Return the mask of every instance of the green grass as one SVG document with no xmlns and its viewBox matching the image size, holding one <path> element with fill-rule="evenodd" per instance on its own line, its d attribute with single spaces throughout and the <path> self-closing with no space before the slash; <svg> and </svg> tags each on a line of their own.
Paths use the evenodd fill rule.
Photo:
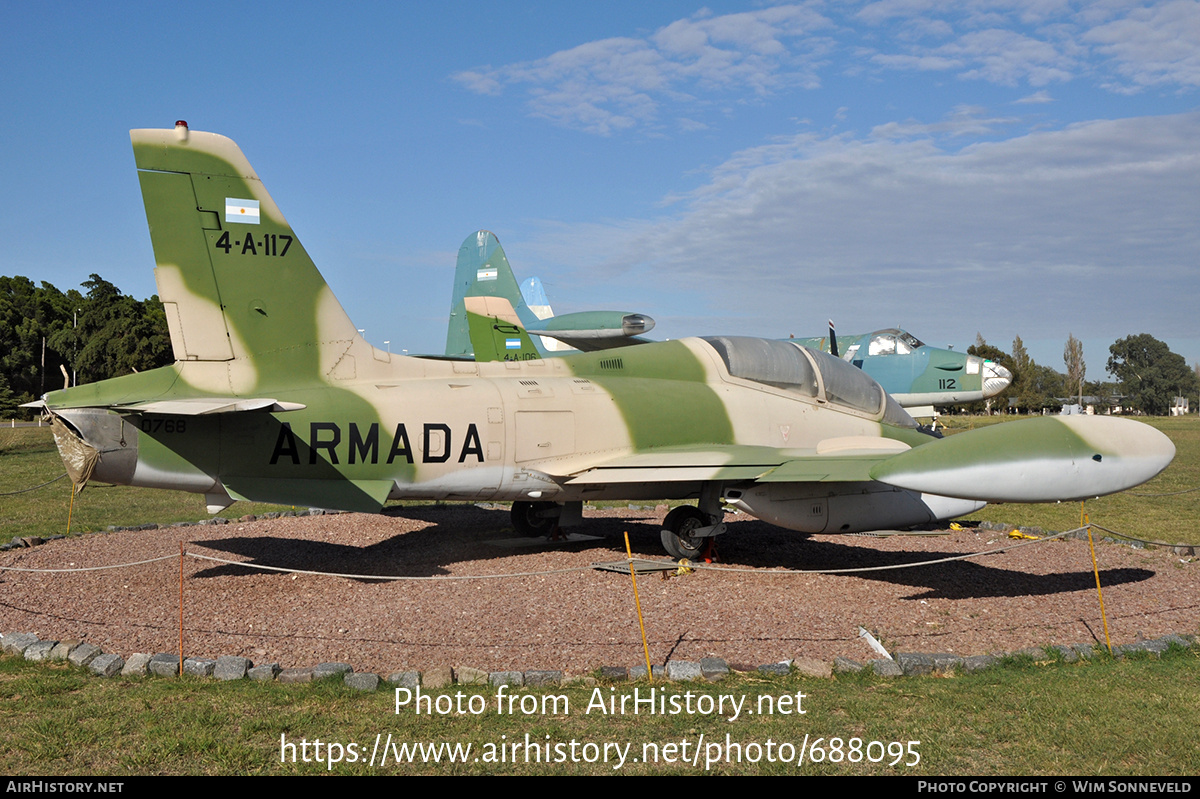
<svg viewBox="0 0 1200 799">
<path fill-rule="evenodd" d="M 488 743 L 534 741 L 632 744 L 630 752 L 639 757 L 645 743 L 694 745 L 731 742 L 798 746 L 805 740 L 841 738 L 846 753 L 851 738 L 888 743 L 916 741 L 917 765 L 859 762 L 786 764 L 765 762 L 717 763 L 709 771 L 726 774 L 1087 775 L 1193 775 L 1200 772 L 1200 750 L 1194 744 L 1194 723 L 1200 715 L 1200 651 L 1174 649 L 1162 658 L 1099 659 L 1073 664 L 1019 660 L 972 675 L 887 679 L 866 675 L 840 675 L 833 679 L 738 676 L 717 684 L 655 684 L 661 692 L 746 696 L 746 708 L 756 707 L 759 696 L 803 695 L 803 715 L 743 715 L 734 722 L 716 715 L 608 715 L 584 712 L 597 687 L 578 684 L 547 689 L 514 689 L 518 696 L 556 694 L 569 699 L 569 713 L 499 715 L 491 687 L 459 687 L 438 693 L 480 694 L 487 708 L 482 714 L 418 715 L 406 707 L 396 714 L 393 690 L 357 694 L 335 681 L 300 686 L 191 679 L 98 678 L 66 665 L 33 664 L 10 657 L 0 658 L 0 695 L 5 733 L 0 739 L 0 771 L 9 775 L 272 774 L 321 774 L 326 764 L 281 762 L 281 735 L 291 742 L 357 743 L 366 760 L 378 733 L 397 742 L 470 743 L 478 755 Z M 524 763 L 376 764 L 343 762 L 332 769 L 339 774 L 614 774 L 612 763 Z M 620 774 L 684 774 L 703 773 L 706 746 L 698 764 L 628 762 Z M 601 697 L 632 695 L 634 684 L 598 685 Z"/>
</svg>

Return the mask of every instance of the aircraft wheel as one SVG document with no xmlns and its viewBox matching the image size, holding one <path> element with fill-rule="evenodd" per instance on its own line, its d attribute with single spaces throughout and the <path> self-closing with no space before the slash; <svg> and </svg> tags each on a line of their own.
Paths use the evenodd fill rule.
<svg viewBox="0 0 1200 799">
<path fill-rule="evenodd" d="M 556 517 L 544 515 L 545 512 L 555 507 L 555 502 L 539 502 L 517 501 L 512 503 L 511 518 L 514 528 L 522 535 L 530 537 L 545 536 L 549 535 L 557 521 Z"/>
<path fill-rule="evenodd" d="M 672 557 L 679 559 L 694 559 L 702 553 L 708 542 L 708 538 L 692 536 L 692 532 L 697 529 L 708 526 L 709 522 L 704 513 L 694 506 L 679 506 L 668 513 L 664 520 L 661 538 L 663 546 Z"/>
</svg>

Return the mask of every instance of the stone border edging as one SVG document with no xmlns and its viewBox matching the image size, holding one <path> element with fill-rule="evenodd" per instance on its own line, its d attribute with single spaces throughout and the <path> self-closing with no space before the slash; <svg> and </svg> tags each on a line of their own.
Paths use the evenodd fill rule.
<svg viewBox="0 0 1200 799">
<path fill-rule="evenodd" d="M 880 658 L 861 663 L 839 656 L 831 663 L 806 657 L 753 667 L 729 664 L 721 658 L 702 658 L 699 662 L 674 660 L 653 668 L 653 675 L 674 682 L 704 680 L 716 683 L 732 671 L 784 675 L 794 672 L 812 677 L 829 678 L 835 673 L 853 673 L 869 670 L 882 677 L 917 676 L 952 673 L 959 670 L 969 673 L 992 667 L 1007 655 L 1072 662 L 1103 656 L 1104 649 L 1094 644 L 1031 647 L 1002 655 L 975 655 L 965 657 L 948 653 L 897 653 L 894 659 Z M 357 672 L 348 663 L 324 663 L 311 667 L 285 668 L 277 663 L 257 665 L 245 657 L 224 655 L 214 659 L 194 657 L 184 658 L 183 674 L 225 681 L 246 679 L 294 684 L 305 683 L 341 675 L 346 685 L 357 690 L 376 691 L 384 683 L 397 688 L 442 688 L 452 684 L 542 687 L 590 677 L 570 678 L 560 670 L 507 670 L 490 672 L 465 666 L 437 666 L 425 671 L 396 671 L 383 678 L 371 672 Z M 176 676 L 180 672 L 178 655 L 134 653 L 127 659 L 81 640 L 54 641 L 42 640 L 32 633 L 0 632 L 0 651 L 32 661 L 66 661 L 101 677 L 126 676 Z M 1143 651 L 1157 658 L 1173 645 L 1185 648 L 1196 647 L 1196 636 L 1172 634 L 1161 637 L 1112 647 L 1115 658 Z M 646 667 L 600 666 L 600 678 L 614 681 L 645 679 Z"/>
</svg>

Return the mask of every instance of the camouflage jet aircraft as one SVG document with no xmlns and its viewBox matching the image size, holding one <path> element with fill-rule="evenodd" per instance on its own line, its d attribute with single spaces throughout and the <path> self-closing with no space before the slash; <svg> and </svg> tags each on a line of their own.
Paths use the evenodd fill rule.
<svg viewBox="0 0 1200 799">
<path fill-rule="evenodd" d="M 214 512 L 238 499 L 374 512 L 388 499 L 512 500 L 515 523 L 528 532 L 554 525 L 554 516 L 578 517 L 583 499 L 699 498 L 699 506 L 678 507 L 667 516 L 662 539 L 673 556 L 691 555 L 723 528 L 722 500 L 769 522 L 801 532 L 849 532 L 910 525 L 969 513 L 988 500 L 1030 502 L 1074 499 L 1119 491 L 1149 479 L 1169 464 L 1175 449 L 1164 435 L 1141 423 L 1104 417 L 1044 417 L 985 428 L 938 440 L 919 433 L 913 420 L 861 371 L 829 355 L 786 342 L 736 337 L 693 338 L 549 359 L 487 363 L 402 357 L 373 348 L 358 333 L 239 148 L 224 136 L 192 131 L 182 121 L 170 130 L 132 130 L 131 137 L 157 264 L 156 279 L 177 361 L 167 367 L 49 393 L 39 403 L 52 418 L 60 450 L 75 485 L 91 480 L 199 492 Z"/>
<path fill-rule="evenodd" d="M 654 321 L 644 314 L 610 311 L 583 312 L 554 317 L 539 280 L 534 276 L 519 286 L 508 260 L 495 235 L 483 229 L 467 237 L 458 253 L 446 355 L 482 359 L 471 347 L 464 302 L 467 297 L 505 298 L 515 311 L 515 321 L 535 337 L 532 350 L 520 350 L 512 337 L 500 354 L 500 360 L 528 359 L 561 352 L 568 346 L 588 350 L 647 343 L 639 336 L 653 327 Z M 933 406 L 967 403 L 993 397 L 1009 385 L 1013 375 L 1004 367 L 984 359 L 951 350 L 929 347 L 904 330 L 888 329 L 865 335 L 845 336 L 830 338 L 795 339 L 798 344 L 832 353 L 862 369 L 914 416 L 934 416 Z"/>
</svg>

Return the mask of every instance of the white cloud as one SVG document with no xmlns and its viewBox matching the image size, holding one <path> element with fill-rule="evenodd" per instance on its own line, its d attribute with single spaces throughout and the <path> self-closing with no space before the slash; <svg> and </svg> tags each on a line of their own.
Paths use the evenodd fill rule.
<svg viewBox="0 0 1200 799">
<path fill-rule="evenodd" d="M 1155 7 L 1133 9 L 1124 17 L 1097 26 L 1086 33 L 1084 39 L 1095 44 L 1098 51 L 1115 59 L 1117 72 L 1140 87 L 1168 84 L 1193 87 L 1200 86 L 1200 3 L 1189 0 L 1175 0 Z"/>
<path fill-rule="evenodd" d="M 1013 102 L 1017 104 L 1044 104 L 1054 102 L 1053 98 L 1047 90 L 1041 90 Z"/>
<path fill-rule="evenodd" d="M 475 93 L 495 95 L 510 86 L 528 86 L 532 112 L 562 125 L 601 134 L 656 120 L 664 102 L 696 103 L 697 92 L 746 91 L 760 96 L 784 86 L 814 87 L 819 84 L 815 64 L 831 43 L 811 33 L 830 26 L 830 22 L 807 6 L 795 5 L 713 17 L 702 14 L 668 24 L 646 38 L 613 38 L 591 42 L 533 61 L 498 67 L 483 67 L 454 74 L 453 79 Z"/>
<path fill-rule="evenodd" d="M 1200 334 L 1192 302 L 1200 282 L 1195 266 L 1200 256 L 1200 193 L 1199 113 L 1178 116 L 1095 121 L 950 151 L 914 124 L 906 137 L 795 136 L 736 153 L 667 217 L 543 232 L 530 247 L 549 262 L 577 265 L 568 282 L 640 287 L 630 302 L 655 316 L 692 315 L 705 308 L 715 320 L 705 331 L 763 333 L 798 328 L 790 319 L 808 318 L 798 329 L 816 329 L 825 315 L 837 315 L 840 325 L 882 326 L 906 321 L 920 335 L 950 342 L 977 329 L 1017 330 L 1025 337 L 1059 336 L 1058 327 L 1074 322 L 1076 334 L 1123 335 L 1149 315 L 1181 337 Z M 580 263 L 580 253 L 593 253 L 591 263 Z M 667 328 L 662 335 L 695 333 Z"/>
<path fill-rule="evenodd" d="M 998 129 L 1019 122 L 1014 118 L 984 117 L 985 109 L 965 105 L 954 108 L 942 121 L 935 123 L 921 123 L 911 120 L 903 123 L 892 122 L 877 126 L 871 130 L 871 138 L 896 140 L 920 137 L 935 137 L 945 135 L 956 137 L 992 136 Z"/>
<path fill-rule="evenodd" d="M 962 73 L 963 78 L 981 78 L 993 83 L 1012 86 L 1024 81 L 1038 87 L 1052 82 L 1069 80 L 1079 65 L 1077 61 L 1059 50 L 1054 44 L 1007 30 L 990 29 L 964 35 L 955 42 L 942 48 L 942 52 L 950 57 L 957 57 L 976 66 Z"/>
<path fill-rule="evenodd" d="M 782 5 L 716 17 L 705 11 L 669 23 L 645 37 L 618 37 L 589 42 L 532 61 L 463 71 L 451 77 L 472 92 L 493 96 L 512 89 L 525 93 L 530 111 L 559 125 L 601 134 L 642 126 L 693 129 L 705 113 L 726 100 L 757 101 L 787 89 L 819 89 L 824 72 L 853 77 L 872 70 L 878 78 L 889 72 L 950 73 L 962 79 L 1010 87 L 1042 87 L 1084 79 L 1113 92 L 1127 93 L 1151 86 L 1174 86 L 1184 91 L 1200 86 L 1200 0 L 1171 0 L 1134 8 L 1116 0 L 1080 4 L 1069 0 L 883 0 L 862 5 Z"/>
<path fill-rule="evenodd" d="M 896 54 L 878 53 L 872 56 L 872 62 L 886 68 L 928 71 L 953 71 L 963 79 L 979 79 L 1000 85 L 1013 86 L 1024 82 L 1038 87 L 1053 82 L 1069 80 L 1080 68 L 1079 58 L 1067 52 L 1076 49 L 1000 27 L 968 32 L 933 48 L 910 44 L 907 53 Z"/>
<path fill-rule="evenodd" d="M 903 45 L 898 52 L 887 44 L 877 47 L 870 60 L 880 67 L 903 70 L 946 70 L 966 79 L 977 79 L 1008 86 L 1022 84 L 1043 86 L 1084 76 L 1098 76 L 1102 87 L 1122 93 L 1153 85 L 1200 86 L 1200 4 L 1194 0 L 1174 0 L 1133 8 L 1118 0 L 1077 5 L 1063 0 L 1032 0 L 1022 3 L 978 2 L 956 3 L 927 0 L 886 0 L 865 6 L 856 16 L 871 26 L 887 25 L 902 32 L 890 39 Z"/>
</svg>

